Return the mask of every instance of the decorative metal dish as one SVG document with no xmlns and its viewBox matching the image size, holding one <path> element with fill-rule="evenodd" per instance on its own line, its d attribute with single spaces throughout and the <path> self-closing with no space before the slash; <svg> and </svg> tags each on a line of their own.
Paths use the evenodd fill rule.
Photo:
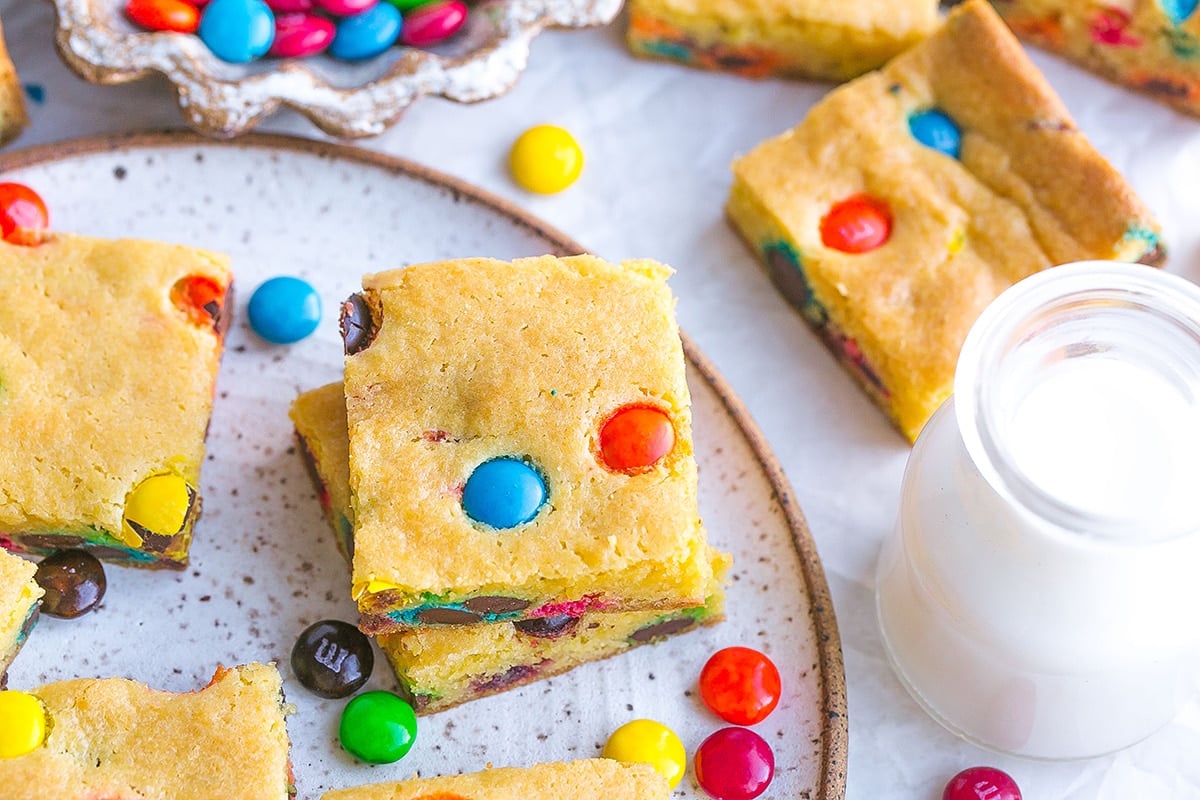
<svg viewBox="0 0 1200 800">
<path fill-rule="evenodd" d="M 65 62 L 87 81 L 104 84 L 125 83 L 159 71 L 175 85 L 180 109 L 191 127 L 210 136 L 226 138 L 244 133 L 282 106 L 295 109 L 327 133 L 347 139 L 377 135 L 396 122 L 411 103 L 423 95 L 438 95 L 460 102 L 476 102 L 498 96 L 511 88 L 527 64 L 531 39 L 546 27 L 587 27 L 609 23 L 620 10 L 622 0 L 484 0 L 473 5 L 466 26 L 451 40 L 428 50 L 397 47 L 367 62 L 340 62 L 326 56 L 295 60 L 269 58 L 248 64 L 229 64 L 215 57 L 196 35 L 167 32 L 143 32 L 124 17 L 124 0 L 53 0 L 57 14 L 56 45 Z"/>
</svg>

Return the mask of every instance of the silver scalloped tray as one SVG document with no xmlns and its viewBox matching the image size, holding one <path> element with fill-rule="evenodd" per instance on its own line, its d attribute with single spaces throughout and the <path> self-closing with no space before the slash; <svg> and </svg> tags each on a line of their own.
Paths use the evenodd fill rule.
<svg viewBox="0 0 1200 800">
<path fill-rule="evenodd" d="M 125 83 L 158 71 L 174 84 L 181 112 L 190 126 L 207 135 L 226 138 L 244 133 L 281 107 L 293 108 L 329 134 L 352 139 L 380 134 L 400 118 L 409 105 L 423 95 L 437 95 L 463 103 L 494 98 L 511 88 L 527 64 L 531 40 L 545 27 L 586 27 L 609 23 L 620 10 L 622 0 L 487 0 L 473 4 L 466 27 L 450 41 L 428 51 L 397 47 L 374 59 L 357 63 L 340 62 L 325 56 L 301 60 L 266 59 L 246 65 L 227 64 L 212 55 L 198 37 L 190 34 L 141 31 L 124 18 L 122 0 L 53 0 L 57 14 L 56 45 L 65 62 L 86 80 L 102 84 Z"/>
</svg>

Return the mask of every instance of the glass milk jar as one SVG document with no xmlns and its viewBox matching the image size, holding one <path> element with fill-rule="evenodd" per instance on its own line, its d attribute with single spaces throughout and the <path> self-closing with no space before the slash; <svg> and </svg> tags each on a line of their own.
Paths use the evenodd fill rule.
<svg viewBox="0 0 1200 800">
<path fill-rule="evenodd" d="M 1046 270 L 1012 287 L 986 309 L 963 344 L 952 397 L 927 424 L 907 461 L 896 533 L 885 544 L 877 574 L 877 607 L 885 648 L 901 681 L 928 712 L 959 735 L 999 750 L 1037 758 L 1068 759 L 1107 753 L 1136 742 L 1166 723 L 1197 686 L 1200 641 L 1200 288 L 1181 278 L 1138 266 L 1091 262 Z"/>
</svg>

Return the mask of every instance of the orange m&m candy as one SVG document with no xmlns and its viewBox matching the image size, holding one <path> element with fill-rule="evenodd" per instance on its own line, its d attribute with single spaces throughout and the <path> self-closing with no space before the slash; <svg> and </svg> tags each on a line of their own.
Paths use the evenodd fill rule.
<svg viewBox="0 0 1200 800">
<path fill-rule="evenodd" d="M 822 242 L 826 247 L 848 253 L 857 254 L 874 250 L 887 242 L 891 234 L 892 220 L 888 206 L 881 201 L 866 195 L 855 195 L 834 205 L 820 222 L 820 231 Z"/>
<path fill-rule="evenodd" d="M 125 8 L 126 15 L 139 26 L 154 31 L 172 31 L 186 33 L 195 33 L 199 26 L 200 12 L 196 5 L 179 0 L 129 0 Z"/>
<path fill-rule="evenodd" d="M 620 472 L 635 471 L 653 466 L 673 449 L 675 441 L 675 432 L 670 416 L 660 409 L 648 406 L 631 405 L 620 408 L 609 417 L 600 428 L 599 439 L 601 461 L 609 469 Z"/>
</svg>

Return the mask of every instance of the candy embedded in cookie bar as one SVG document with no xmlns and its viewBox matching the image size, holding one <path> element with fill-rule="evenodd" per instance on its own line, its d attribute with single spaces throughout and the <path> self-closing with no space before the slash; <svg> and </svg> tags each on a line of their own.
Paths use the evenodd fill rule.
<svg viewBox="0 0 1200 800">
<path fill-rule="evenodd" d="M 34 579 L 36 564 L 0 550 L 0 689 L 4 684 L 6 671 L 24 642 L 36 621 L 39 602 L 44 592 Z"/>
<path fill-rule="evenodd" d="M 0 778 L 7 800 L 59 800 L 70 797 L 140 797 L 179 800 L 286 800 L 292 791 L 281 677 L 273 665 L 251 664 L 217 671 L 209 685 L 199 691 L 172 695 L 123 678 L 72 680 L 49 684 L 26 692 L 0 692 L 0 729 L 3 733 L 0 757 Z"/>
<path fill-rule="evenodd" d="M 830 2 L 826 0 L 769 0 L 753 3 L 736 0 L 631 0 L 627 42 L 634 55 L 678 61 L 691 66 L 733 72 L 748 77 L 778 75 L 843 82 L 878 67 L 934 30 L 938 23 L 938 0 L 861 0 L 857 2 Z"/>
<path fill-rule="evenodd" d="M 671 795 L 667 780 L 649 764 L 620 762 L 604 758 L 537 764 L 527 768 L 490 768 L 480 772 L 369 785 L 330 791 L 321 800 L 528 800 L 541 797 L 569 797 L 573 800 L 665 800 Z"/>
<path fill-rule="evenodd" d="M 381 636 L 378 642 L 395 670 L 402 692 L 419 713 L 427 714 L 565 672 L 581 664 L 613 656 L 632 648 L 722 620 L 724 596 L 719 579 L 728 568 L 728 558 L 713 550 L 713 579 L 704 605 L 676 610 L 550 616 L 515 622 L 501 622 L 465 627 L 423 626 Z M 331 384 L 299 395 L 290 413 L 325 512 L 344 555 L 352 548 L 353 517 L 350 502 L 345 403 L 342 384 Z"/>
<path fill-rule="evenodd" d="M 200 510 L 199 473 L 229 307 L 230 272 L 223 256 L 187 247 L 133 240 L 106 240 L 49 233 L 40 244 L 23 247 L 0 242 L 0 272 L 7 276 L 0 288 L 0 436 L 23 445 L 0 454 L 0 545 L 21 552 L 44 554 L 67 548 L 83 548 L 106 560 L 138 566 L 182 568 L 186 564 L 192 529 Z"/>
<path fill-rule="evenodd" d="M 363 292 L 344 306 L 350 483 L 354 513 L 353 583 L 364 630 L 374 634 L 413 625 L 509 621 L 591 611 L 669 610 L 703 605 L 712 580 L 712 568 L 697 506 L 689 395 L 666 266 L 644 260 L 610 264 L 591 256 L 545 257 L 507 261 L 469 259 L 426 264 L 366 277 Z M 609 460 L 599 440 L 607 422 L 632 407 L 649 409 L 669 419 L 671 446 L 652 460 L 629 464 Z M 652 454 L 664 440 L 632 444 L 629 450 Z M 632 428 L 657 437 L 655 426 Z"/>
<path fill-rule="evenodd" d="M 996 0 L 994 5 L 1019 38 L 1061 55 L 1113 81 L 1124 84 L 1187 113 L 1200 115 L 1200 8 L 1191 0 L 1130 0 L 1102 3 L 1091 0 Z"/>
<path fill-rule="evenodd" d="M 914 440 L 928 418 L 950 393 L 957 356 L 967 332 L 981 310 L 1005 288 L 1036 271 L 1067 262 L 1100 259 L 1161 264 L 1165 257 L 1156 221 L 1125 180 L 1093 148 L 1002 21 L 984 0 L 971 0 L 951 12 L 940 31 L 878 70 L 829 93 L 795 129 L 762 144 L 736 162 L 727 212 L 735 228 L 764 263 L 773 282 L 818 333 L 838 359 L 907 437 Z"/>
</svg>

